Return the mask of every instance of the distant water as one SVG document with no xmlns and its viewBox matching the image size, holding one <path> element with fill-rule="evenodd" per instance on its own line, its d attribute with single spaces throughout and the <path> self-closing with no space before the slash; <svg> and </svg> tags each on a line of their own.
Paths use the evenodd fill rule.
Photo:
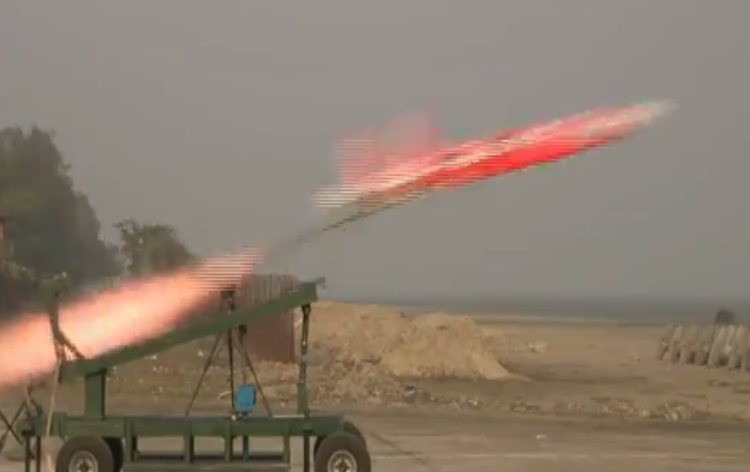
<svg viewBox="0 0 750 472">
<path fill-rule="evenodd" d="M 347 298 L 336 298 L 348 302 L 382 304 L 403 307 L 410 312 L 444 311 L 488 315 L 526 314 L 535 316 L 566 317 L 582 317 L 616 319 L 635 321 L 662 320 L 709 321 L 720 307 L 725 307 L 736 313 L 740 319 L 750 319 L 750 300 L 683 300 L 611 299 L 552 299 L 464 298 L 428 299 L 406 298 L 374 298 L 367 297 Z"/>
</svg>

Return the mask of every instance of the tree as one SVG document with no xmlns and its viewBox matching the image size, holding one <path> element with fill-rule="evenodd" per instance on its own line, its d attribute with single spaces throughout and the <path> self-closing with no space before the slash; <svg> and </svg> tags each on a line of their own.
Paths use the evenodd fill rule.
<svg viewBox="0 0 750 472">
<path fill-rule="evenodd" d="M 132 219 L 126 219 L 115 225 L 120 234 L 120 250 L 125 262 L 125 268 L 130 275 L 141 276 L 173 270 L 190 262 L 195 258 L 180 239 L 175 229 L 171 225 L 138 222 Z"/>
<path fill-rule="evenodd" d="M 0 214 L 11 217 L 6 229 L 6 240 L 13 241 L 12 253 L 3 257 L 7 267 L 12 262 L 17 272 L 32 273 L 38 278 L 65 272 L 76 285 L 84 282 L 118 274 L 120 269 L 114 248 L 106 244 L 100 236 L 100 223 L 86 195 L 75 189 L 69 173 L 70 169 L 54 142 L 54 133 L 33 126 L 28 132 L 16 126 L 0 130 Z M 0 274 L 0 284 L 9 280 L 10 275 L 4 272 L 4 278 Z"/>
<path fill-rule="evenodd" d="M 31 299 L 40 292 L 40 288 L 39 280 L 36 274 L 30 269 L 17 263 L 12 260 L 12 245 L 7 241 L 0 239 L 0 313 L 15 310 L 22 305 Z M 0 226 L 2 226 L 4 231 L 4 221 L 0 221 Z"/>
</svg>

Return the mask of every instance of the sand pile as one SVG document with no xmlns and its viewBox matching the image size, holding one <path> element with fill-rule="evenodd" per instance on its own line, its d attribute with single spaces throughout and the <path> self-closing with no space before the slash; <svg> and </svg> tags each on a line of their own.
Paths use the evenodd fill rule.
<svg viewBox="0 0 750 472">
<path fill-rule="evenodd" d="M 498 380 L 509 376 L 508 371 L 498 363 L 479 326 L 469 317 L 448 315 L 439 313 L 408 318 L 391 308 L 369 305 L 354 305 L 330 302 L 316 304 L 313 315 L 314 319 L 310 335 L 313 362 L 319 364 L 343 364 L 357 371 L 364 364 L 368 364 L 370 370 L 382 375 L 400 378 L 454 378 Z"/>
<path fill-rule="evenodd" d="M 479 326 L 469 317 L 461 316 L 454 316 L 439 313 L 418 317 L 410 322 L 391 349 L 380 361 L 396 377 L 444 377 L 498 380 L 506 377 L 510 374 L 495 358 L 490 347 L 486 345 L 484 336 Z"/>
<path fill-rule="evenodd" d="M 413 379 L 439 378 L 480 379 L 497 380 L 511 376 L 497 361 L 480 327 L 470 317 L 454 316 L 440 313 L 413 317 L 405 317 L 397 310 L 381 306 L 320 302 L 314 306 L 311 325 L 308 375 L 311 401 L 316 404 L 348 403 L 376 405 L 410 401 L 408 385 L 420 384 Z M 297 365 L 257 361 L 256 366 L 265 394 L 272 400 L 290 404 L 296 391 Z M 298 336 L 302 327 L 297 326 Z"/>
<path fill-rule="evenodd" d="M 313 359 L 325 362 L 336 361 L 356 364 L 363 363 L 379 363 L 385 355 L 394 348 L 401 333 L 405 331 L 409 322 L 397 311 L 377 305 L 355 305 L 327 302 L 322 302 L 315 305 L 310 335 Z"/>
<path fill-rule="evenodd" d="M 430 383 L 419 379 L 446 378 L 469 379 L 501 379 L 512 376 L 496 360 L 482 330 L 471 318 L 441 314 L 406 317 L 397 310 L 380 306 L 353 305 L 327 302 L 315 304 L 312 316 L 308 373 L 310 400 L 314 405 L 344 404 L 376 406 L 422 402 L 453 404 L 470 404 L 471 397 L 431 391 Z M 110 387 L 121 398 L 148 393 L 157 398 L 169 395 L 178 403 L 185 401 L 200 378 L 205 363 L 212 349 L 214 340 L 206 338 L 150 357 L 139 363 L 128 364 L 115 369 Z M 299 366 L 295 364 L 265 362 L 254 359 L 254 365 L 265 396 L 274 404 L 286 408 L 294 406 Z M 199 395 L 198 405 L 224 404 L 231 391 L 228 381 L 228 351 L 223 348 L 207 373 Z M 235 359 L 236 382 L 257 384 L 240 359 Z"/>
</svg>

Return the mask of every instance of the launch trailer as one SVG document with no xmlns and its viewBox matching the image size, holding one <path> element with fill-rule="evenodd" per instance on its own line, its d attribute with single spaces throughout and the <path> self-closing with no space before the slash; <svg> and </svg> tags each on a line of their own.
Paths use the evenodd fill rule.
<svg viewBox="0 0 750 472">
<path fill-rule="evenodd" d="M 38 412 L 19 422 L 18 433 L 23 439 L 25 472 L 30 472 L 33 464 L 37 472 L 41 471 L 43 439 L 53 435 L 63 440 L 55 462 L 55 472 L 180 472 L 206 471 L 220 472 L 289 470 L 291 465 L 291 438 L 302 440 L 302 467 L 304 472 L 371 472 L 371 459 L 365 438 L 357 427 L 340 415 L 321 415 L 311 413 L 308 402 L 307 368 L 309 330 L 313 303 L 318 300 L 317 288 L 324 279 L 301 283 L 296 290 L 254 306 L 242 308 L 234 306 L 226 313 L 173 331 L 161 337 L 136 345 L 128 346 L 99 357 L 66 360 L 60 365 L 58 381 L 65 382 L 84 377 L 84 414 L 74 415 L 63 412 Z M 284 313 L 300 307 L 302 315 L 296 414 L 287 415 L 268 414 L 262 416 L 254 411 L 256 385 L 240 385 L 233 393 L 231 412 L 225 415 L 198 416 L 111 415 L 107 413 L 106 389 L 107 373 L 112 367 L 148 356 L 205 337 L 226 335 L 230 342 L 233 331 L 244 329 L 252 320 Z M 183 444 L 179 450 L 156 452 L 139 448 L 139 440 L 148 438 L 176 438 Z M 274 452 L 249 448 L 253 438 L 281 438 L 282 447 Z M 209 453 L 196 451 L 196 438 L 220 438 L 224 445 L 222 449 Z M 61 345 L 67 342 L 57 323 L 57 303 L 51 303 L 49 310 L 55 341 Z M 242 448 L 238 452 L 233 444 L 241 438 Z"/>
</svg>

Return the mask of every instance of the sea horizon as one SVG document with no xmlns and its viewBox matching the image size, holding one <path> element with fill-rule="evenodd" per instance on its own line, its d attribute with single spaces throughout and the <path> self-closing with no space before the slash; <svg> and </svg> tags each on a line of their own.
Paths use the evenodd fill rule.
<svg viewBox="0 0 750 472">
<path fill-rule="evenodd" d="M 550 317 L 573 317 L 618 319 L 638 321 L 669 319 L 691 321 L 710 321 L 720 308 L 729 309 L 741 319 L 750 318 L 750 299 L 677 299 L 562 297 L 454 297 L 448 298 L 422 297 L 324 297 L 324 299 L 351 303 L 374 304 L 393 306 L 409 313 L 440 311 L 455 313 L 470 313 L 486 316 L 499 315 L 526 315 Z"/>
</svg>

